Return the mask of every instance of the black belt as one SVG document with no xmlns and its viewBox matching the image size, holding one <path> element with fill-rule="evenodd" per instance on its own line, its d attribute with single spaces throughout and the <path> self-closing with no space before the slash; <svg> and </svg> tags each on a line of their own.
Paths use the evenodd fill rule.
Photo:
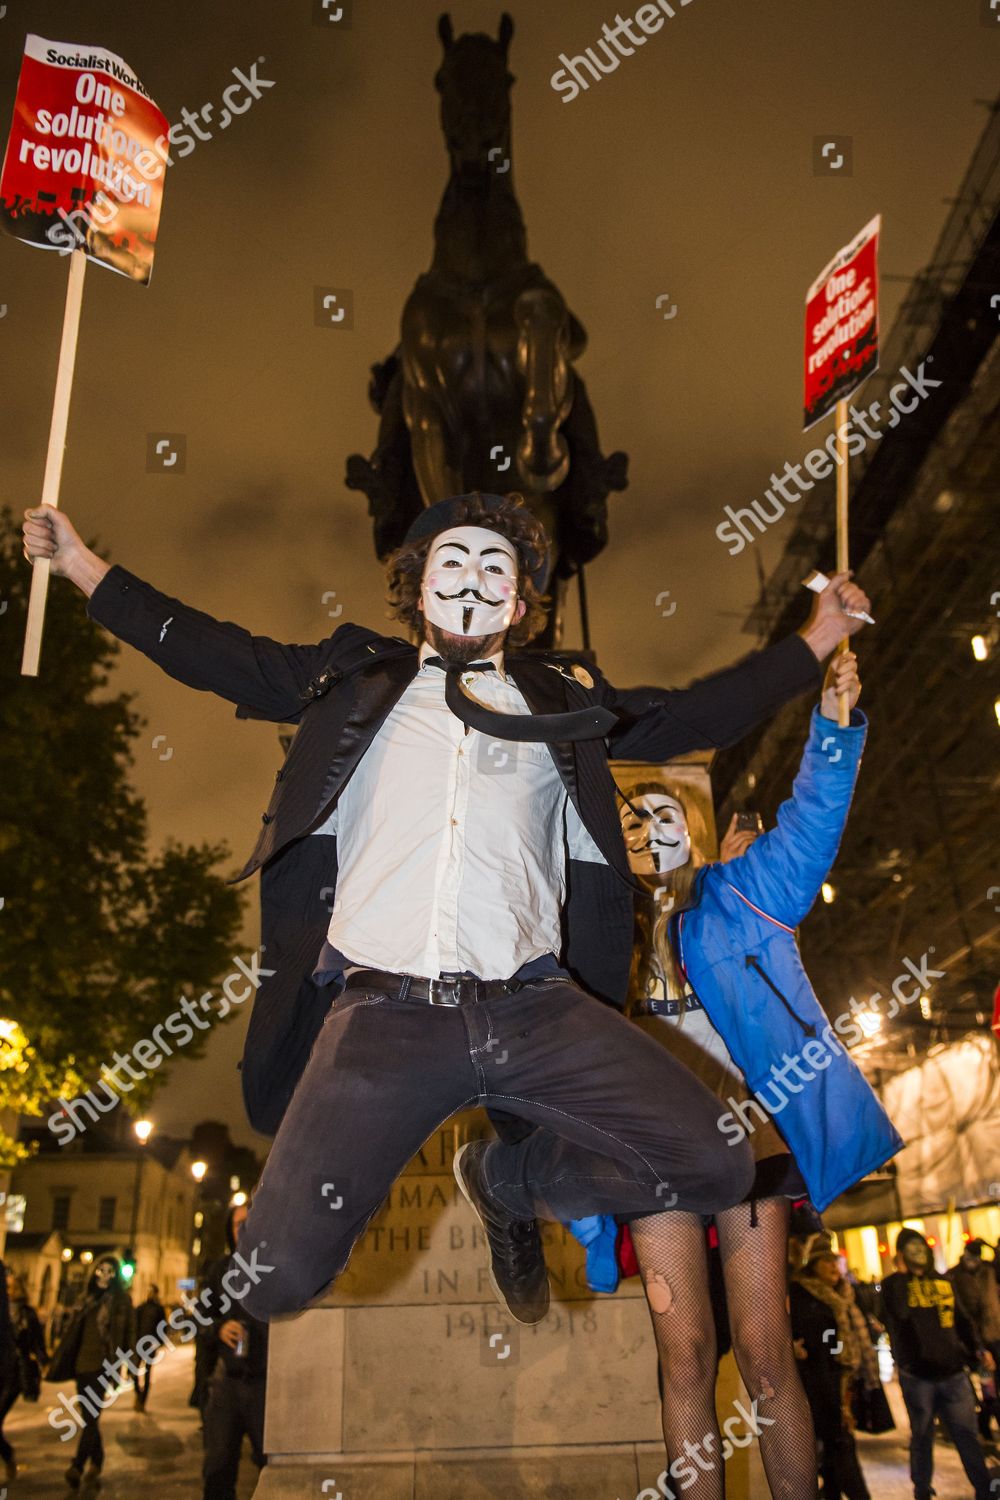
<svg viewBox="0 0 1000 1500">
<path fill-rule="evenodd" d="M 458 975 L 433 979 L 368 969 L 358 969 L 347 976 L 344 989 L 362 988 L 377 991 L 392 999 L 409 1000 L 436 1005 L 456 1006 L 486 1002 L 512 994 L 528 986 L 540 983 L 547 979 L 562 979 L 562 976 L 540 976 L 535 979 L 482 980 L 472 976 Z"/>
<path fill-rule="evenodd" d="M 677 1017 L 681 1012 L 681 1001 L 674 999 L 643 998 L 634 1002 L 629 1013 L 633 1016 L 662 1015 Z M 685 1011 L 692 1011 L 698 1009 L 703 1009 L 701 1002 L 693 995 L 685 996 L 684 1005 Z"/>
</svg>

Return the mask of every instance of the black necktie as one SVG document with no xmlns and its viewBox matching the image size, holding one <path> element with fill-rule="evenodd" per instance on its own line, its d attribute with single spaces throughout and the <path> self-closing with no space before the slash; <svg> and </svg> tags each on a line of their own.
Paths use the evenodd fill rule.
<svg viewBox="0 0 1000 1500">
<path fill-rule="evenodd" d="M 427 656 L 425 665 L 438 667 L 445 671 L 445 700 L 450 711 L 465 724 L 493 738 L 524 742 L 550 742 L 587 740 L 606 737 L 618 721 L 618 716 L 608 709 L 597 706 L 590 708 L 546 715 L 500 713 L 488 708 L 471 698 L 465 693 L 460 680 L 463 673 L 495 670 L 494 663 L 448 664 L 440 656 Z"/>
</svg>

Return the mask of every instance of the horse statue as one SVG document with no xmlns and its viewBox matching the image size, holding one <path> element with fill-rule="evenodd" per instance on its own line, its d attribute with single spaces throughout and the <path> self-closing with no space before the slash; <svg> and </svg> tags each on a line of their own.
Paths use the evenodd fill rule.
<svg viewBox="0 0 1000 1500">
<path fill-rule="evenodd" d="M 442 15 L 437 29 L 445 52 L 434 82 L 441 96 L 441 123 L 450 158 L 450 176 L 435 221 L 431 270 L 419 276 L 403 308 L 400 343 L 385 362 L 373 366 L 369 395 L 380 421 L 377 446 L 370 460 L 357 453 L 348 457 L 346 484 L 367 494 L 377 555 L 383 559 L 398 545 L 420 508 L 447 496 L 476 490 L 522 492 L 545 525 L 553 546 L 552 605 L 543 644 L 556 646 L 561 638 L 567 581 L 607 545 L 607 494 L 627 487 L 627 454 L 601 454 L 595 418 L 582 379 L 572 366 L 586 348 L 586 333 L 557 288 L 527 256 L 526 229 L 513 186 L 510 88 L 514 81 L 507 64 L 514 22 L 504 13 L 496 40 L 484 34 L 454 36 L 449 15 Z"/>
</svg>

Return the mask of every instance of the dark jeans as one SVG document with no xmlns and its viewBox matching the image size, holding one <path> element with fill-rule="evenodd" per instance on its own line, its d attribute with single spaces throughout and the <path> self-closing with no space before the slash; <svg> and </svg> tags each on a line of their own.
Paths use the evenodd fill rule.
<svg viewBox="0 0 1000 1500">
<path fill-rule="evenodd" d="M 236 1483 L 244 1433 L 249 1437 L 254 1462 L 260 1469 L 266 1462 L 263 1445 L 266 1386 L 266 1377 L 248 1379 L 230 1376 L 220 1362 L 208 1386 L 208 1395 L 203 1414 L 204 1432 L 203 1500 L 236 1500 Z"/>
<path fill-rule="evenodd" d="M 0 1461 L 7 1462 L 11 1461 L 13 1454 L 12 1446 L 2 1431 L 4 1421 L 21 1391 L 19 1372 L 15 1368 L 3 1381 L 0 1391 Z"/>
<path fill-rule="evenodd" d="M 935 1415 L 939 1413 L 958 1453 L 964 1469 L 974 1488 L 976 1500 L 990 1500 L 989 1477 L 977 1437 L 975 1400 L 968 1376 L 963 1371 L 943 1380 L 929 1381 L 900 1370 L 900 1383 L 911 1426 L 910 1471 L 915 1493 L 919 1500 L 931 1493 L 933 1466 L 933 1432 Z"/>
<path fill-rule="evenodd" d="M 77 1395 L 83 1395 L 87 1404 L 80 1407 L 80 1416 L 83 1423 L 74 1460 L 75 1466 L 82 1470 L 89 1459 L 100 1469 L 103 1464 L 104 1450 L 99 1424 L 103 1401 L 107 1402 L 107 1394 L 100 1382 L 103 1370 L 77 1373 L 76 1380 Z"/>
<path fill-rule="evenodd" d="M 822 1460 L 819 1471 L 823 1481 L 823 1500 L 870 1500 L 870 1494 L 861 1469 L 853 1435 L 842 1422 L 821 1429 L 820 1424 L 816 1421 L 817 1413 L 813 1410 L 815 1432 L 822 1441 Z"/>
<path fill-rule="evenodd" d="M 983 1436 L 988 1438 L 990 1433 L 991 1419 L 995 1418 L 1000 1427 L 1000 1399 L 995 1395 L 991 1397 L 984 1397 L 981 1403 L 978 1418 L 979 1429 Z M 1000 1341 L 993 1341 L 986 1344 L 995 1361 L 995 1369 L 992 1373 L 992 1378 L 995 1382 L 1000 1379 Z"/>
<path fill-rule="evenodd" d="M 564 979 L 537 982 L 497 1001 L 452 1008 L 390 999 L 375 990 L 349 989 L 333 1002 L 267 1159 L 240 1240 L 240 1254 L 270 1268 L 247 1293 L 244 1306 L 257 1318 L 299 1309 L 318 1296 L 345 1267 L 354 1244 L 383 1202 L 398 1175 L 433 1131 L 458 1110 L 478 1104 L 535 1128 L 509 1131 L 486 1152 L 485 1171 L 490 1193 L 515 1216 L 565 1221 L 595 1213 L 640 1214 L 673 1207 L 699 1213 L 712 1213 L 742 1201 L 755 1173 L 749 1140 L 730 1145 L 718 1126 L 723 1105 L 664 1048 L 617 1012 Z"/>
<path fill-rule="evenodd" d="M 149 1393 L 152 1365 L 139 1360 L 136 1355 L 135 1362 L 139 1369 L 139 1375 L 132 1373 L 132 1381 L 137 1396 L 144 1407 Z"/>
<path fill-rule="evenodd" d="M 218 1354 L 213 1333 L 210 1338 L 201 1330 L 195 1340 L 194 1384 L 188 1405 L 197 1408 L 203 1422 L 204 1410 L 208 1397 L 211 1377 L 218 1359 Z"/>
<path fill-rule="evenodd" d="M 841 1373 L 823 1360 L 812 1359 L 798 1366 L 812 1417 L 815 1437 L 822 1449 L 819 1472 L 823 1482 L 823 1500 L 870 1500 L 870 1495 L 859 1461 L 853 1434 L 845 1424 L 840 1391 Z"/>
</svg>

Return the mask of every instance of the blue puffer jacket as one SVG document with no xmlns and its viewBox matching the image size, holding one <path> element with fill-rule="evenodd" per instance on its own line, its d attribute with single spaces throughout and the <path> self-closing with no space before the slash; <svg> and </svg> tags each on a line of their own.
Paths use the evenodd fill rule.
<svg viewBox="0 0 1000 1500">
<path fill-rule="evenodd" d="M 822 1211 L 835 1197 L 894 1155 L 904 1144 L 870 1085 L 845 1049 L 814 994 L 800 958 L 793 931 L 810 910 L 835 859 L 848 812 L 867 731 L 867 718 L 856 709 L 844 730 L 815 710 L 792 796 L 779 808 L 776 827 L 760 837 L 736 860 L 704 866 L 696 878 L 691 904 L 672 919 L 672 936 L 690 983 L 753 1091 L 760 1092 L 796 1160 L 816 1209 Z M 569 1226 L 584 1243 L 607 1244 L 607 1235 L 596 1238 L 597 1215 Z M 729 1110 L 722 1118 L 723 1139 L 733 1143 L 746 1131 L 739 1117 Z M 605 1286 L 611 1278 L 595 1264 L 593 1269 Z M 847 1029 L 857 1030 L 855 1019 L 846 1011 Z M 757 1117 L 751 1106 L 745 1117 L 752 1126 Z"/>
</svg>

